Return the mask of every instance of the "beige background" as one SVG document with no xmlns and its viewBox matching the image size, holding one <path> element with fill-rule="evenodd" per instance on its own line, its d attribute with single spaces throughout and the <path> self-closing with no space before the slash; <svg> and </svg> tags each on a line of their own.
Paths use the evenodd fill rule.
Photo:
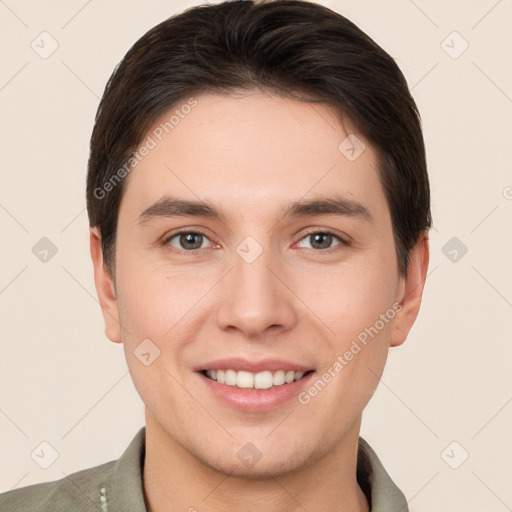
<svg viewBox="0 0 512 512">
<path fill-rule="evenodd" d="M 422 114 L 431 180 L 435 229 L 431 232 L 431 263 L 421 314 L 406 344 L 391 350 L 386 371 L 364 415 L 362 432 L 408 499 L 412 511 L 474 511 L 499 512 L 512 509 L 512 379 L 511 364 L 512 272 L 512 171 L 511 140 L 512 130 L 511 1 L 384 0 L 380 1 L 333 0 L 321 2 L 352 19 L 394 57 L 405 74 Z M 144 421 L 142 403 L 131 383 L 121 346 L 108 342 L 94 288 L 85 205 L 85 175 L 89 138 L 97 106 L 108 76 L 134 41 L 159 21 L 198 1 L 31 1 L 0 0 L 0 128 L 2 140 L 0 202 L 1 247 L 0 284 L 1 345 L 0 370 L 0 491 L 57 478 L 119 457 Z M 39 467 L 30 455 L 45 440 L 60 453 L 56 461 L 46 470 Z M 58 42 L 58 50 L 45 60 L 30 47 L 45 30 Z M 48 237 L 59 250 L 47 263 L 40 262 L 31 249 L 42 237 Z M 453 263 L 442 249 L 455 236 L 469 251 Z M 470 456 L 457 470 L 449 467 L 461 462 L 465 450 Z M 470 45 L 458 58 L 451 58 L 463 48 L 464 40 Z"/>
</svg>

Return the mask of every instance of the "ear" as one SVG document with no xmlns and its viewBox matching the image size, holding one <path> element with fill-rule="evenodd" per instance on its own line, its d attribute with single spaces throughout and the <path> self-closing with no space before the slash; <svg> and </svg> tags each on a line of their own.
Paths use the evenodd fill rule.
<svg viewBox="0 0 512 512">
<path fill-rule="evenodd" d="M 98 227 L 90 227 L 90 249 L 94 267 L 94 275 L 95 285 L 105 323 L 105 335 L 113 342 L 118 343 L 122 342 L 118 308 L 115 288 L 113 279 L 104 262 L 101 240 L 101 235 Z"/>
<path fill-rule="evenodd" d="M 405 341 L 417 317 L 419 310 L 429 262 L 429 245 L 428 232 L 424 231 L 420 236 L 415 246 L 411 249 L 408 270 L 406 276 L 402 276 L 399 288 L 399 294 L 397 300 L 401 304 L 401 308 L 395 316 L 390 346 L 399 346 Z"/>
</svg>

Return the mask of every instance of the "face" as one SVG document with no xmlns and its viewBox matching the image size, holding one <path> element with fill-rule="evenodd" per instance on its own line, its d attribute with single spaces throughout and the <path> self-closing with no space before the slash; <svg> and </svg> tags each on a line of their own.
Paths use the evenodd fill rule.
<svg viewBox="0 0 512 512">
<path fill-rule="evenodd" d="M 203 94 L 196 96 L 193 108 L 175 107 L 155 123 L 144 143 L 152 147 L 130 173 L 120 208 L 116 247 L 116 295 L 108 296 L 108 276 L 96 264 L 96 283 L 104 306 L 107 337 L 124 345 L 127 362 L 136 387 L 145 404 L 147 422 L 208 467 L 233 475 L 260 476 L 302 468 L 336 451 L 343 437 L 358 430 L 361 413 L 378 384 L 390 346 L 403 342 L 420 303 L 405 303 L 407 280 L 398 273 L 389 209 L 379 180 L 376 155 L 370 144 L 352 128 L 349 118 L 342 123 L 328 106 L 304 103 L 256 91 L 237 96 Z M 161 129 L 177 109 L 181 112 L 171 129 Z M 260 459 L 250 465 L 250 456 Z"/>
</svg>

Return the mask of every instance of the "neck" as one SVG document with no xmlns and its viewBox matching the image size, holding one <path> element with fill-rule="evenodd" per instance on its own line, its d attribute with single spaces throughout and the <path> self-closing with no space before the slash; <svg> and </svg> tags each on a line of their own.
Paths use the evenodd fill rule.
<svg viewBox="0 0 512 512">
<path fill-rule="evenodd" d="M 360 424 L 360 418 L 329 453 L 306 467 L 290 473 L 271 475 L 264 479 L 249 479 L 220 472 L 202 462 L 167 434 L 153 418 L 146 414 L 146 448 L 143 475 L 143 485 L 148 512 L 166 512 L 173 510 L 192 512 L 237 512 L 241 510 L 249 512 L 295 512 L 302 509 L 311 512 L 369 512 L 368 502 L 356 479 L 358 441 Z"/>
</svg>

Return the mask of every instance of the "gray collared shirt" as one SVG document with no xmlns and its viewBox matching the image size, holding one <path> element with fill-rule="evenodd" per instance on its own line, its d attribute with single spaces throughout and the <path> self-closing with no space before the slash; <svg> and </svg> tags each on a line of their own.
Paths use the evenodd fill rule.
<svg viewBox="0 0 512 512">
<path fill-rule="evenodd" d="M 0 494 L 0 512 L 147 512 L 143 492 L 142 475 L 145 451 L 145 427 L 142 427 L 119 459 L 91 468 L 76 472 L 62 479 L 28 486 Z M 371 512 L 408 512 L 407 502 L 403 494 L 391 479 L 373 450 L 363 438 L 359 437 L 359 446 L 357 470 L 360 485 L 367 496 L 371 505 Z"/>
</svg>

